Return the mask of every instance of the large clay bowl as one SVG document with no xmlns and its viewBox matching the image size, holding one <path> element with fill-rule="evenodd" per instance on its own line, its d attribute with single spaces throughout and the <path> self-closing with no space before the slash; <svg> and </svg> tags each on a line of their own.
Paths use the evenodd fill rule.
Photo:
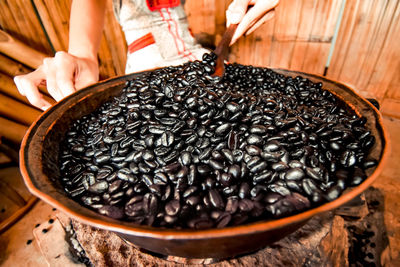
<svg viewBox="0 0 400 267">
<path fill-rule="evenodd" d="M 298 72 L 283 70 L 276 70 L 277 72 L 294 77 L 300 75 L 316 82 L 323 82 L 324 88 L 339 96 L 356 110 L 359 114 L 364 116 L 368 119 L 367 126 L 376 138 L 376 143 L 373 148 L 372 157 L 379 161 L 379 165 L 375 168 L 368 170 L 368 177 L 362 184 L 347 191 L 334 201 L 292 216 L 276 220 L 264 221 L 238 226 L 221 229 L 197 230 L 175 230 L 141 226 L 108 218 L 80 205 L 65 194 L 59 181 L 58 155 L 60 142 L 63 138 L 72 121 L 90 113 L 102 104 L 121 92 L 126 80 L 134 78 L 137 74 L 114 78 L 88 87 L 66 98 L 44 113 L 30 128 L 23 141 L 20 153 L 20 167 L 27 186 L 32 193 L 51 205 L 75 219 L 92 226 L 115 232 L 127 240 L 140 247 L 161 254 L 192 258 L 225 258 L 254 251 L 282 238 L 300 227 L 312 217 L 323 212 L 336 208 L 352 199 L 364 191 L 378 177 L 388 157 L 388 139 L 382 124 L 382 119 L 376 108 L 366 100 L 344 85 L 318 76 Z"/>
</svg>

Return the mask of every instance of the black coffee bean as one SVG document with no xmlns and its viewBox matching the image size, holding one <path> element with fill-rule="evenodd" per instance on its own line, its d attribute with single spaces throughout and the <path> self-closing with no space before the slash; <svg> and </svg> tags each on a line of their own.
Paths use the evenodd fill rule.
<svg viewBox="0 0 400 267">
<path fill-rule="evenodd" d="M 124 217 L 124 214 L 123 209 L 119 208 L 120 207 L 106 205 L 104 206 L 103 206 L 99 209 L 98 210 L 99 213 L 108 217 L 115 219 L 120 219 Z"/>
<path fill-rule="evenodd" d="M 272 173 L 271 171 L 267 170 L 262 172 L 258 174 L 257 174 L 253 177 L 253 181 L 257 183 L 264 182 L 264 181 L 269 183 L 272 182 L 273 179 L 270 178 L 273 178 Z"/>
<path fill-rule="evenodd" d="M 112 182 L 108 188 L 108 192 L 111 194 L 115 192 L 120 189 L 120 188 L 122 185 L 122 181 L 120 180 L 114 180 L 116 181 Z"/>
<path fill-rule="evenodd" d="M 273 163 L 271 167 L 274 171 L 280 172 L 285 170 L 288 169 L 288 165 L 286 163 L 282 162 L 276 162 L 278 163 Z"/>
<path fill-rule="evenodd" d="M 365 161 L 363 164 L 363 168 L 366 169 L 376 166 L 378 163 L 376 160 L 367 160 L 369 161 Z"/>
<path fill-rule="evenodd" d="M 160 139 L 161 137 L 161 144 L 166 147 L 168 147 L 172 145 L 174 143 L 175 139 L 174 134 L 170 131 L 166 131 L 161 135 Z"/>
<path fill-rule="evenodd" d="M 211 203 L 215 208 L 219 208 L 220 209 L 224 208 L 224 204 L 223 200 L 221 196 L 218 192 L 217 190 L 213 189 L 214 190 L 210 190 L 208 195 Z"/>
<path fill-rule="evenodd" d="M 250 187 L 248 183 L 244 182 L 240 185 L 239 192 L 239 197 L 242 199 L 246 198 L 249 195 L 250 191 Z"/>
<path fill-rule="evenodd" d="M 178 200 L 174 199 L 175 200 L 172 200 L 165 205 L 165 210 L 166 214 L 170 216 L 174 216 L 177 215 L 181 208 L 181 206 Z"/>
<path fill-rule="evenodd" d="M 228 132 L 231 128 L 231 124 L 229 123 L 225 123 L 219 126 L 215 129 L 215 134 L 218 135 L 222 135 L 228 133 Z"/>
<path fill-rule="evenodd" d="M 249 145 L 245 147 L 246 150 L 249 155 L 253 156 L 257 156 L 261 154 L 262 150 L 258 147 L 254 145 Z"/>
<path fill-rule="evenodd" d="M 218 170 L 222 170 L 224 167 L 222 163 L 218 161 L 211 159 L 210 161 L 209 159 L 209 164 L 213 169 Z M 198 168 L 199 173 L 201 173 L 201 172 Z"/>
<path fill-rule="evenodd" d="M 238 204 L 239 209 L 243 212 L 249 212 L 254 208 L 254 204 L 251 200 L 244 198 L 245 199 L 241 199 Z"/>
<path fill-rule="evenodd" d="M 264 202 L 267 204 L 273 204 L 275 203 L 282 198 L 282 195 L 281 195 L 277 193 L 272 192 L 268 192 L 265 196 L 264 198 Z"/>
<path fill-rule="evenodd" d="M 193 219 L 188 222 L 188 227 L 194 229 L 204 229 L 211 228 L 213 226 L 213 222 L 210 219 L 206 218 L 195 218 L 197 219 Z"/>
<path fill-rule="evenodd" d="M 347 168 L 355 165 L 357 160 L 356 161 L 356 156 L 354 151 L 349 150 L 345 150 L 340 157 L 340 162 L 342 166 L 347 167 Z"/>
<path fill-rule="evenodd" d="M 142 153 L 142 159 L 144 160 L 151 161 L 155 159 L 154 153 L 152 151 L 148 150 L 144 150 Z"/>
<path fill-rule="evenodd" d="M 141 162 L 141 163 L 138 164 L 139 172 L 142 173 L 146 174 L 151 172 L 151 168 L 146 165 L 146 164 Z"/>
<path fill-rule="evenodd" d="M 258 163 L 254 165 L 250 168 L 250 172 L 254 173 L 256 174 L 261 172 L 266 169 L 268 165 L 266 161 L 259 161 Z M 249 167 L 249 164 L 248 165 Z"/>
<path fill-rule="evenodd" d="M 228 161 L 232 164 L 234 161 L 234 156 L 231 150 L 229 149 L 221 149 L 221 152 Z"/>
<path fill-rule="evenodd" d="M 253 168 L 255 166 L 260 162 L 261 162 L 261 161 L 260 157 L 256 156 L 252 157 L 249 157 L 249 159 L 246 164 L 248 164 L 246 165 L 250 168 Z M 243 160 L 246 162 L 246 159 Z"/>
<path fill-rule="evenodd" d="M 237 149 L 238 145 L 239 138 L 238 134 L 234 131 L 231 131 L 229 134 L 227 142 L 227 145 L 230 150 L 234 150 Z"/>
<path fill-rule="evenodd" d="M 230 214 L 227 212 L 222 213 L 217 219 L 216 226 L 218 228 L 223 228 L 227 226 L 230 222 L 232 218 Z"/>
<path fill-rule="evenodd" d="M 255 134 L 250 134 L 252 135 L 249 135 L 247 139 L 247 143 L 250 145 L 261 145 L 263 142 L 262 136 L 261 138 L 260 136 Z"/>
<path fill-rule="evenodd" d="M 307 167 L 306 168 L 305 170 L 307 175 L 308 176 L 314 179 L 318 180 L 322 180 L 322 177 L 318 172 L 311 168 Z"/>
<path fill-rule="evenodd" d="M 269 141 L 264 145 L 263 150 L 266 152 L 275 152 L 280 149 L 280 144 L 279 142 L 275 140 L 270 140 L 272 141 Z"/>
<path fill-rule="evenodd" d="M 97 156 L 96 155 L 95 160 L 97 164 L 101 164 L 105 163 L 109 161 L 111 157 L 108 155 L 106 155 L 102 154 Z"/>
<path fill-rule="evenodd" d="M 305 175 L 303 170 L 300 168 L 292 168 L 287 171 L 286 171 L 285 175 L 285 179 L 288 180 L 299 180 L 303 179 Z"/>
<path fill-rule="evenodd" d="M 267 133 L 267 128 L 265 126 L 261 125 L 252 125 L 249 130 L 250 132 L 250 133 L 254 134 L 263 135 Z"/>
<path fill-rule="evenodd" d="M 241 174 L 241 169 L 239 165 L 235 164 L 230 166 L 229 165 L 228 172 L 229 173 L 231 174 L 233 178 L 238 179 L 240 178 Z"/>
</svg>

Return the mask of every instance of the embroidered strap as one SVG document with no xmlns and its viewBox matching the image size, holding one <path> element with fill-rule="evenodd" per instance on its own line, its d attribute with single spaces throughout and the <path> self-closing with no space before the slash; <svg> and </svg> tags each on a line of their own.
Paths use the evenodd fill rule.
<svg viewBox="0 0 400 267">
<path fill-rule="evenodd" d="M 134 41 L 130 44 L 129 43 L 128 49 L 129 53 L 133 53 L 143 48 L 155 43 L 155 40 L 151 32 L 147 34 Z"/>
<path fill-rule="evenodd" d="M 176 7 L 180 5 L 180 0 L 146 0 L 147 5 L 150 11 L 154 11 L 159 10 L 163 8 L 169 8 Z"/>
</svg>

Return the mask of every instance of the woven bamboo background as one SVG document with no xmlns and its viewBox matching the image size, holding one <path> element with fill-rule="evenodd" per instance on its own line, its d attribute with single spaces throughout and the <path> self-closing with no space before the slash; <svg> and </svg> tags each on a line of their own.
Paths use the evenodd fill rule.
<svg viewBox="0 0 400 267">
<path fill-rule="evenodd" d="M 253 65 L 293 69 L 323 75 L 347 84 L 366 97 L 374 97 L 380 101 L 384 113 L 400 117 L 400 47 L 397 42 L 400 38 L 400 0 L 281 0 L 277 8 L 275 17 L 249 36 L 242 38 L 232 47 L 230 61 Z M 69 19 L 71 0 L 0 0 L 0 52 L 0 92 L 0 119 L 8 125 L 25 125 L 8 131 L 2 122 L 0 129 L 0 135 L 18 141 L 22 134 L 17 131 L 22 131 L 37 117 L 40 112 L 28 104 L 24 97 L 19 96 L 17 90 L 12 81 L 13 76 L 31 71 L 38 64 L 23 59 L 34 58 L 41 60 L 46 56 L 53 56 L 55 51 L 67 50 Z M 124 74 L 127 48 L 123 33 L 114 16 L 111 1 L 108 1 L 104 32 L 98 56 L 100 64 L 100 75 L 101 79 Z M 225 27 L 225 11 L 231 0 L 187 0 L 185 6 L 192 32 L 197 36 L 208 36 L 214 43 L 219 41 Z M 29 48 L 25 54 L 21 52 L 17 55 L 2 50 L 2 42 L 8 42 L 3 33 L 7 33 L 19 46 L 25 52 L 23 45 Z M 333 51 L 329 66 L 327 64 L 330 51 Z M 18 114 L 29 114 L 25 119 Z M 335 30 L 339 24 L 335 42 Z"/>
</svg>

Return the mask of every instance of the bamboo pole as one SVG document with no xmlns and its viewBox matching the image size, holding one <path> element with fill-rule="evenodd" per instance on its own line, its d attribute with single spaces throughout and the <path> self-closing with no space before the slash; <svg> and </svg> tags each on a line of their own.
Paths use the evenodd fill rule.
<svg viewBox="0 0 400 267">
<path fill-rule="evenodd" d="M 26 67 L 22 64 L 11 59 L 7 57 L 2 54 L 0 54 L 0 72 L 2 72 L 7 75 L 12 77 L 28 73 L 32 71 L 31 69 Z"/>
<path fill-rule="evenodd" d="M 0 115 L 28 126 L 31 124 L 40 116 L 41 112 L 36 109 L 19 102 L 7 96 L 0 93 Z"/>
<path fill-rule="evenodd" d="M 1 152 L 7 156 L 13 162 L 17 164 L 19 163 L 19 154 L 17 149 L 11 146 L 10 145 L 1 135 L 0 137 L 0 152 Z"/>
<path fill-rule="evenodd" d="M 2 136 L 16 144 L 22 143 L 21 142 L 25 134 L 28 129 L 29 128 L 25 126 L 7 119 L 0 117 L 0 136 Z"/>
<path fill-rule="evenodd" d="M 3 220 L 0 224 L 0 234 L 4 232 L 8 229 L 21 218 L 31 209 L 38 200 L 35 196 L 32 196 L 27 202 L 25 206 L 24 206 L 19 209 L 4 221 Z"/>
<path fill-rule="evenodd" d="M 22 96 L 19 92 L 12 78 L 11 78 L 6 75 L 0 73 L 0 92 L 12 97 L 24 103 L 29 104 L 29 102 L 26 97 Z"/>
<path fill-rule="evenodd" d="M 13 77 L 20 75 L 26 74 L 34 70 L 31 70 L 33 69 L 27 67 L 20 63 L 11 59 L 4 55 L 0 53 L 0 72 L 1 72 L 8 75 L 8 76 Z M 48 96 L 50 96 L 45 86 L 39 86 L 40 91 Z"/>
<path fill-rule="evenodd" d="M 12 78 L 11 78 L 6 75 L 0 73 L 0 92 L 5 94 L 11 97 L 29 105 L 31 105 L 30 104 L 26 97 L 21 95 L 18 90 Z M 52 104 L 56 102 L 55 101 L 49 97 L 45 95 L 43 95 L 44 99 L 50 103 Z M 44 90 L 43 87 L 42 90 Z"/>
<path fill-rule="evenodd" d="M 30 67 L 35 69 L 39 67 L 42 63 L 46 55 L 28 46 L 12 37 L 12 36 L 1 30 L 0 31 L 0 52 Z"/>
</svg>

